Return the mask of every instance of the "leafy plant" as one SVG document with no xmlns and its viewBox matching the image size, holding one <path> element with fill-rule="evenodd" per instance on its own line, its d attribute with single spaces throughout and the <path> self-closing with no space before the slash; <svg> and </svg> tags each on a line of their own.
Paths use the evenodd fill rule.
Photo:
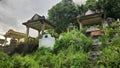
<svg viewBox="0 0 120 68">
<path fill-rule="evenodd" d="M 65 34 L 63 34 L 63 37 L 59 40 L 57 40 L 57 41 L 54 48 L 56 52 L 57 51 L 61 50 L 66 49 L 70 46 L 74 46 L 72 47 L 76 49 L 74 50 L 77 51 L 81 49 L 79 48 L 83 48 L 85 52 L 88 52 L 90 50 L 92 43 L 92 39 L 85 36 L 84 34 L 80 33 L 80 31 L 72 30 L 74 31 L 69 32 Z"/>
<path fill-rule="evenodd" d="M 14 65 L 12 61 L 12 59 L 10 59 L 10 57 L 6 54 L 2 52 L 0 52 L 0 67 L 5 68 L 12 68 Z"/>
</svg>

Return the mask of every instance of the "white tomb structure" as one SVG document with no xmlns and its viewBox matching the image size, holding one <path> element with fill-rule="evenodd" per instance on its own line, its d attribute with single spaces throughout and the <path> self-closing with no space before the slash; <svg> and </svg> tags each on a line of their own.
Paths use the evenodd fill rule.
<svg viewBox="0 0 120 68">
<path fill-rule="evenodd" d="M 39 40 L 39 48 L 43 46 L 46 47 L 48 47 L 53 48 L 55 43 L 55 38 L 53 36 L 52 38 L 50 34 L 47 34 L 43 35 L 44 36 L 40 39 Z"/>
</svg>

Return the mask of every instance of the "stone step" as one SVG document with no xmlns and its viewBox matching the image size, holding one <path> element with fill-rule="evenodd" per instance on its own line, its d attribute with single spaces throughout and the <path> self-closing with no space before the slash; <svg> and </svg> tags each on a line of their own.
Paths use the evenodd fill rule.
<svg viewBox="0 0 120 68">
<path fill-rule="evenodd" d="M 101 49 L 99 45 L 93 45 L 91 50 L 94 51 L 100 51 L 100 49 Z"/>
<path fill-rule="evenodd" d="M 89 60 L 93 62 L 97 62 L 97 61 L 99 58 L 99 51 L 91 51 L 89 56 Z"/>
</svg>

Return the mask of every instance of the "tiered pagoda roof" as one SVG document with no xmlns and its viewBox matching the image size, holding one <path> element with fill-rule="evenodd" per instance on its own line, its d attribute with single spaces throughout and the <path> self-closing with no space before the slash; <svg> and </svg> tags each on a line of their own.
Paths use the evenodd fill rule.
<svg viewBox="0 0 120 68">
<path fill-rule="evenodd" d="M 87 25 L 100 24 L 102 21 L 103 15 L 103 11 L 101 10 L 97 10 L 90 9 L 86 10 L 81 16 L 78 16 L 78 20 L 83 24 L 81 25 Z"/>
<path fill-rule="evenodd" d="M 44 26 L 41 24 L 45 24 L 45 28 L 47 29 L 52 28 L 56 27 L 55 26 L 47 20 L 46 21 L 45 16 L 40 16 L 37 14 L 35 14 L 31 19 L 26 22 L 23 23 L 23 25 L 27 25 L 26 26 L 40 31 L 42 26 Z"/>
</svg>

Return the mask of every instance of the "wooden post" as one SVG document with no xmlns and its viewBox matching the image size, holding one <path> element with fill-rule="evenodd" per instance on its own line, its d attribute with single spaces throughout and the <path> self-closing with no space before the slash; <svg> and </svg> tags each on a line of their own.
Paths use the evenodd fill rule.
<svg viewBox="0 0 120 68">
<path fill-rule="evenodd" d="M 40 30 L 38 30 L 38 38 L 40 35 Z"/>
<path fill-rule="evenodd" d="M 26 40 L 27 44 L 29 41 L 29 37 L 28 39 L 29 35 L 29 28 L 30 27 L 26 26 L 27 30 L 26 28 L 27 39 L 26 37 L 27 41 Z"/>
<path fill-rule="evenodd" d="M 79 27 L 81 30 L 83 26 L 82 23 L 79 23 Z"/>
<path fill-rule="evenodd" d="M 102 26 L 104 30 L 106 28 L 106 24 L 104 20 L 102 20 Z"/>
<path fill-rule="evenodd" d="M 30 27 L 26 26 L 27 30 L 26 29 L 27 38 L 29 35 L 29 28 Z"/>
<path fill-rule="evenodd" d="M 69 32 L 69 26 L 67 29 L 67 32 Z"/>
<path fill-rule="evenodd" d="M 83 26 L 79 19 L 77 19 L 77 20 L 79 24 L 79 30 L 82 29 L 82 25 Z"/>
<path fill-rule="evenodd" d="M 20 45 L 20 38 L 18 38 L 17 46 L 19 43 Z"/>
<path fill-rule="evenodd" d="M 7 42 L 7 37 L 5 37 L 5 40 L 3 44 L 4 46 Z"/>
<path fill-rule="evenodd" d="M 44 21 L 41 28 L 42 30 L 41 29 L 42 32 L 42 36 L 44 33 L 45 28 L 45 24 Z"/>
</svg>

